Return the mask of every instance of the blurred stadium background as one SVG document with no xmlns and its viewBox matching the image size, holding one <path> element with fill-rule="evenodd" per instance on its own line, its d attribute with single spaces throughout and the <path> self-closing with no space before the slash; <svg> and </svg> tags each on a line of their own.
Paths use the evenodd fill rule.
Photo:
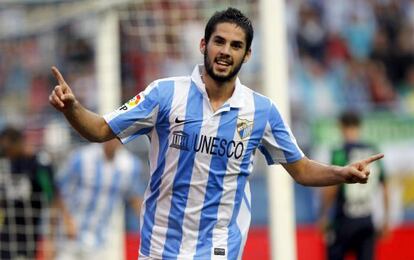
<svg viewBox="0 0 414 260">
<path fill-rule="evenodd" d="M 62 116 L 54 111 L 48 103 L 49 92 L 56 84 L 50 72 L 50 66 L 56 65 L 83 104 L 96 112 L 105 101 L 100 99 L 98 81 L 99 55 L 112 55 L 119 58 L 120 96 L 119 104 L 134 96 L 153 80 L 162 77 L 189 74 L 195 63 L 203 62 L 198 47 L 206 19 L 216 10 L 232 5 L 244 11 L 256 25 L 252 59 L 243 69 L 241 80 L 259 92 L 262 88 L 260 75 L 263 58 L 260 51 L 262 31 L 259 26 L 258 0 L 215 1 L 211 0 L 112 0 L 1 0 L 0 5 L 0 129 L 8 123 L 23 127 L 31 150 L 43 149 L 50 153 L 57 169 L 70 151 L 86 142 L 70 129 Z M 311 158 L 326 161 L 329 149 L 340 141 L 335 119 L 339 112 L 351 108 L 360 112 L 365 119 L 364 135 L 367 140 L 377 144 L 386 155 L 384 162 L 390 179 L 392 235 L 387 241 L 380 241 L 378 259 L 414 259 L 410 242 L 414 237 L 414 108 L 414 0 L 356 0 L 340 1 L 318 0 L 286 0 L 286 24 L 288 32 L 289 88 L 292 129 L 300 145 Z M 318 207 L 318 189 L 295 185 L 295 206 L 299 259 L 324 259 L 322 239 L 315 226 Z M 244 259 L 270 259 L 266 227 L 268 223 L 266 180 L 264 169 L 259 162 L 251 178 L 252 198 L 252 227 Z M 126 220 L 127 234 L 127 253 L 130 259 L 135 259 L 138 223 L 127 209 Z M 118 53 L 103 53 L 98 50 L 107 35 L 119 41 Z M 145 161 L 147 148 L 145 140 L 141 139 L 127 146 Z M 102 21 L 109 14 L 116 19 L 117 27 L 109 31 L 102 30 Z M 377 216 L 381 219 L 380 207 Z"/>
</svg>

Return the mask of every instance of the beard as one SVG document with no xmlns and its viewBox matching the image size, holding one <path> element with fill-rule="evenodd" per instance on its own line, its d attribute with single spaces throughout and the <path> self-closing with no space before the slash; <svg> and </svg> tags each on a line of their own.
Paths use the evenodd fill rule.
<svg viewBox="0 0 414 260">
<path fill-rule="evenodd" d="M 214 72 L 213 65 L 212 61 L 209 59 L 207 50 L 206 48 L 204 55 L 204 66 L 208 75 L 214 80 L 218 82 L 223 83 L 227 82 L 233 79 L 239 72 L 242 66 L 243 62 L 243 60 L 232 69 L 230 71 L 227 75 L 219 75 Z"/>
</svg>

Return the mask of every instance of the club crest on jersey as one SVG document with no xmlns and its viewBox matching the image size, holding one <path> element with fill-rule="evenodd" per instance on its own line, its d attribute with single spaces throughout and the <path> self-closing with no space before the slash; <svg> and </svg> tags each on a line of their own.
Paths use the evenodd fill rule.
<svg viewBox="0 0 414 260">
<path fill-rule="evenodd" d="M 250 137 L 251 134 L 253 129 L 253 121 L 248 121 L 250 120 L 238 118 L 237 121 L 237 131 L 241 139 L 241 140 L 245 140 L 246 138 Z"/>
<path fill-rule="evenodd" d="M 132 108 L 139 104 L 139 103 L 142 99 L 141 95 L 139 94 L 137 95 L 131 99 L 118 109 L 120 110 L 124 110 L 124 111 Z"/>
</svg>

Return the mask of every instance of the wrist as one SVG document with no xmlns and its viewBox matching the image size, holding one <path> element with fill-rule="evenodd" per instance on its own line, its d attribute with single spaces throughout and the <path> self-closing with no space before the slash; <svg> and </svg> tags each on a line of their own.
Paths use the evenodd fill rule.
<svg viewBox="0 0 414 260">
<path fill-rule="evenodd" d="M 65 107 L 63 111 L 61 112 L 63 112 L 65 116 L 71 116 L 75 114 L 78 109 L 79 111 L 80 105 L 80 104 L 76 99 L 71 102 L 67 104 L 65 104 Z"/>
<path fill-rule="evenodd" d="M 335 174 L 333 174 L 335 177 L 335 183 L 338 184 L 345 183 L 347 180 L 345 171 L 345 167 L 332 165 L 332 172 Z"/>
</svg>

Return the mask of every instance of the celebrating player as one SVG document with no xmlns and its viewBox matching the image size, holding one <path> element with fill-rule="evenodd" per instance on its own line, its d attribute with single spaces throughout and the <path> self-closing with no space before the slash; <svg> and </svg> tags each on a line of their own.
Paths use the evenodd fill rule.
<svg viewBox="0 0 414 260">
<path fill-rule="evenodd" d="M 252 170 L 254 157 L 258 149 L 263 153 L 269 164 L 281 163 L 296 181 L 305 185 L 321 186 L 343 183 L 367 183 L 370 163 L 383 157 L 379 154 L 343 167 L 326 165 L 307 159 L 299 148 L 289 128 L 281 116 L 275 104 L 268 98 L 257 93 L 243 85 L 237 77 L 241 67 L 251 56 L 251 44 L 253 37 L 253 28 L 250 20 L 237 9 L 229 8 L 213 15 L 206 24 L 204 37 L 200 42 L 200 50 L 204 57 L 204 64 L 196 65 L 191 76 L 168 78 L 154 81 L 147 88 L 118 109 L 102 117 L 84 108 L 77 100 L 69 86 L 56 68 L 51 68 L 59 83 L 50 95 L 50 103 L 63 113 L 72 126 L 88 140 L 101 142 L 117 137 L 125 144 L 139 135 L 147 135 L 151 141 L 150 167 L 151 177 L 145 194 L 141 216 L 141 230 L 140 259 L 237 259 L 241 258 L 250 222 L 250 192 L 248 178 Z"/>
</svg>

